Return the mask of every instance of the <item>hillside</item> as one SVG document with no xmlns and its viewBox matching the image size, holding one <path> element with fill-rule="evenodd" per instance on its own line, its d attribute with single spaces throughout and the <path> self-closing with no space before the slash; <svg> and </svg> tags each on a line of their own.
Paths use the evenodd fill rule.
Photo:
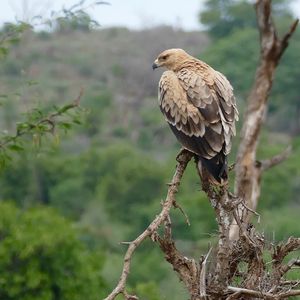
<svg viewBox="0 0 300 300">
<path fill-rule="evenodd" d="M 4 128 L 9 128 L 14 125 L 15 118 L 21 110 L 28 109 L 35 103 L 39 103 L 44 106 L 46 100 L 48 106 L 75 98 L 81 86 L 85 91 L 82 105 L 95 110 L 95 118 L 91 116 L 89 122 L 90 129 L 89 134 L 92 136 L 103 127 L 101 138 L 105 136 L 109 138 L 126 135 L 127 139 L 149 146 L 147 133 L 154 132 L 158 139 L 157 143 L 172 143 L 162 132 L 162 119 L 158 117 L 156 104 L 157 84 L 161 71 L 153 72 L 151 66 L 154 59 L 163 49 L 174 47 L 181 47 L 195 55 L 201 53 L 208 44 L 208 39 L 206 35 L 200 32 L 185 32 L 167 27 L 161 27 L 142 31 L 130 31 L 124 28 L 114 28 L 88 32 L 74 32 L 70 34 L 57 33 L 51 34 L 44 32 L 37 34 L 28 32 L 19 45 L 14 48 L 5 62 L 0 67 L 1 87 L 3 95 L 15 89 L 20 95 L 11 95 L 10 100 L 4 107 L 5 121 Z M 111 105 L 115 108 L 107 115 L 102 113 L 106 107 Z M 150 130 L 146 127 L 150 125 L 155 126 Z M 150 119 L 155 118 L 155 123 Z"/>
</svg>

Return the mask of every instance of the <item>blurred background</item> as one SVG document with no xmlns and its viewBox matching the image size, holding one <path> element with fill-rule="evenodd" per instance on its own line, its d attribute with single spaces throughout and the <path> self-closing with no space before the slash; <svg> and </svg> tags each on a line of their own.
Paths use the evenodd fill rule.
<svg viewBox="0 0 300 300">
<path fill-rule="evenodd" d="M 77 97 L 81 87 L 85 90 L 81 100 L 82 109 L 76 122 L 64 123 L 60 132 L 43 140 L 37 147 L 33 136 L 24 137 L 21 147 L 10 147 L 11 154 L 2 160 L 0 178 L 0 299 L 48 300 L 101 299 L 115 286 L 120 274 L 123 256 L 127 247 L 118 243 L 131 240 L 144 230 L 159 210 L 175 166 L 175 157 L 180 147 L 164 121 L 157 104 L 157 86 L 162 70 L 151 71 L 152 62 L 160 52 L 168 48 L 182 48 L 226 75 L 234 87 L 239 110 L 242 116 L 259 57 L 259 39 L 252 1 L 237 0 L 163 1 L 112 0 L 108 2 L 75 1 L 9 1 L 2 0 L 0 5 L 1 41 L 11 31 L 23 26 L 17 37 L 0 46 L 0 120 L 1 136 L 11 134 L 33 109 L 43 112 L 68 103 Z M 262 193 L 258 211 L 261 216 L 258 226 L 271 243 L 292 235 L 299 236 L 300 188 L 300 67 L 300 32 L 298 27 L 277 71 L 270 99 L 266 123 L 260 141 L 258 159 L 264 159 L 278 153 L 291 144 L 294 148 L 288 160 L 266 173 L 262 180 Z M 174 235 L 180 249 L 188 256 L 200 257 L 213 244 L 217 228 L 213 212 L 200 186 L 193 164 L 190 164 L 177 199 L 189 216 L 191 226 L 185 225 L 185 219 L 179 211 L 173 211 Z M 129 280 L 130 289 L 146 300 L 185 299 L 185 291 L 160 251 L 149 241 L 136 252 Z M 280 33 L 286 32 L 294 18 L 300 16 L 300 1 L 273 0 L 274 17 Z M 234 161 L 239 138 L 237 136 L 229 162 Z M 23 24 L 34 24 L 30 28 Z"/>
</svg>

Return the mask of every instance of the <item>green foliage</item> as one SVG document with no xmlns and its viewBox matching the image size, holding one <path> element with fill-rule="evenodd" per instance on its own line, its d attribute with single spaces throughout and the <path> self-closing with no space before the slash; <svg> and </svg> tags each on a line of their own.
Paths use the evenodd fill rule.
<svg viewBox="0 0 300 300">
<path fill-rule="evenodd" d="M 291 236 L 300 237 L 300 229 L 298 225 L 299 208 L 299 204 L 296 204 L 290 207 L 283 207 L 279 210 L 275 209 L 267 210 L 262 213 L 262 219 L 261 224 L 258 225 L 259 229 L 263 231 L 267 239 L 271 241 L 278 242 L 286 240 Z"/>
<path fill-rule="evenodd" d="M 200 12 L 199 17 L 201 23 L 207 27 L 210 35 L 214 38 L 219 39 L 231 35 L 234 31 L 241 30 L 248 28 L 256 28 L 256 18 L 253 3 L 248 0 L 206 0 L 205 3 L 204 10 Z M 279 20 L 280 24 L 287 22 L 285 21 L 292 18 L 292 14 L 288 7 L 290 0 L 277 0 L 272 2 L 273 15 Z"/>
<path fill-rule="evenodd" d="M 21 138 L 30 136 L 32 140 L 33 145 L 38 148 L 42 145 L 42 138 L 50 134 L 55 138 L 57 144 L 59 141 L 59 129 L 65 132 L 71 129 L 72 125 L 80 123 L 79 97 L 74 103 L 69 104 L 58 107 L 54 107 L 53 111 L 46 113 L 36 107 L 31 111 L 25 114 L 25 121 L 19 122 L 16 125 L 16 133 L 11 135 L 5 132 L 0 135 L 0 168 L 2 168 L 6 165 L 7 161 L 11 159 L 12 152 L 20 152 L 24 150 L 24 139 Z"/>
<path fill-rule="evenodd" d="M 239 29 L 243 29 L 251 27 L 254 28 L 256 24 L 255 14 L 251 4 L 245 0 L 240 1 L 226 0 L 207 0 L 205 3 L 205 7 L 204 11 L 200 13 L 200 19 L 201 23 L 207 26 L 210 34 L 215 38 L 221 38 L 225 36 L 229 35 L 235 30 Z"/>
<path fill-rule="evenodd" d="M 149 159 L 147 156 L 141 155 L 132 149 L 126 146 L 119 145 L 117 146 L 109 147 L 87 158 L 90 165 L 96 162 L 98 172 L 92 178 L 95 183 L 90 182 L 94 187 L 96 183 L 96 194 L 99 195 L 99 200 L 103 202 L 111 216 L 117 220 L 124 222 L 130 222 L 138 228 L 142 228 L 147 225 L 151 217 L 148 212 L 144 212 L 145 205 L 149 205 L 153 200 L 157 200 L 158 203 L 163 194 L 164 188 L 163 180 L 164 174 L 161 168 L 154 161 Z"/>
<path fill-rule="evenodd" d="M 148 283 L 143 283 L 137 284 L 137 285 L 134 290 L 137 295 L 143 299 L 148 300 L 159 300 L 163 299 L 160 295 L 160 293 L 158 289 L 156 284 L 153 282 L 146 282 Z"/>
<path fill-rule="evenodd" d="M 10 47 L 20 42 L 20 39 L 23 33 L 28 30 L 32 29 L 32 27 L 30 24 L 22 22 L 18 22 L 17 24 L 11 23 L 6 23 L 0 32 L 0 60 L 4 58 L 8 55 Z"/>
<path fill-rule="evenodd" d="M 256 29 L 246 28 L 237 31 L 228 37 L 220 39 L 215 43 L 201 55 L 201 58 L 214 67 L 214 68 L 219 70 L 226 75 L 235 89 L 235 93 L 236 93 L 244 97 L 250 89 L 253 81 L 255 69 L 258 62 L 259 50 L 258 45 L 259 37 Z M 248 47 L 240 47 L 246 43 Z M 250 44 L 249 41 L 253 41 Z"/>
<path fill-rule="evenodd" d="M 200 57 L 212 66 L 226 75 L 234 87 L 236 96 L 238 96 L 238 106 L 241 111 L 245 104 L 245 100 L 251 88 L 259 58 L 259 37 L 257 29 L 250 27 L 235 27 L 234 31 L 216 40 Z M 300 70 L 294 62 L 300 60 L 300 54 L 299 29 L 292 38 L 290 45 L 286 51 L 276 73 L 274 84 L 270 97 L 268 125 L 271 131 L 280 131 L 291 132 L 297 135 L 300 131 L 300 107 L 299 94 L 297 93 L 298 79 L 300 76 Z M 285 31 L 287 31 L 289 25 L 285 24 Z M 288 89 L 289 95 L 285 94 Z M 247 45 L 245 48 L 240 45 Z M 289 19 L 290 24 L 293 21 Z"/>
<path fill-rule="evenodd" d="M 77 30 L 82 31 L 89 31 L 92 23 L 97 25 L 99 24 L 95 23 L 87 13 L 83 11 L 80 11 L 75 14 L 67 12 L 67 17 L 58 18 L 56 22 L 57 22 L 56 26 L 56 30 L 61 33 L 68 33 L 68 32 Z"/>
<path fill-rule="evenodd" d="M 300 108 L 299 93 L 297 92 L 298 82 L 298 78 L 300 78 L 300 71 L 295 62 L 300 60 L 300 32 L 298 28 L 291 40 L 290 44 L 284 55 L 276 73 L 274 83 L 274 87 L 271 94 L 270 108 L 271 116 L 270 125 L 276 130 L 292 132 L 295 136 L 300 133 Z M 288 91 L 288 94 L 285 92 Z"/>
<path fill-rule="evenodd" d="M 92 95 L 86 95 L 85 106 L 88 107 L 88 113 L 86 114 L 86 118 L 84 124 L 86 130 L 84 131 L 91 137 L 103 132 L 103 128 L 108 120 L 110 112 L 112 108 L 113 97 L 111 92 L 107 90 L 104 90 L 99 93 Z"/>
<path fill-rule="evenodd" d="M 98 27 L 99 23 L 95 20 L 86 12 L 88 8 L 94 7 L 98 5 L 108 5 L 109 3 L 105 1 L 93 1 L 90 3 L 86 3 L 86 0 L 82 0 L 67 8 L 63 8 L 61 12 L 53 12 L 52 17 L 49 21 L 49 25 L 55 25 L 56 31 L 62 33 L 69 33 L 73 31 L 80 31 L 87 32 L 93 28 Z M 54 18 L 54 23 L 53 21 Z"/>
<path fill-rule="evenodd" d="M 300 162 L 300 155 L 299 138 L 294 140 L 292 153 L 286 161 L 266 172 L 263 177 L 262 184 L 262 201 L 260 201 L 260 208 L 270 209 L 276 207 L 281 207 L 285 206 L 289 203 L 294 205 L 300 201 L 299 193 L 300 171 L 298 167 Z M 264 138 L 261 144 L 258 154 L 260 159 L 263 158 L 269 158 L 283 151 L 283 145 L 280 146 L 271 142 L 273 136 L 269 136 L 268 139 Z"/>
<path fill-rule="evenodd" d="M 41 300 L 54 299 L 60 300 L 77 299 L 99 299 L 103 294 L 105 285 L 100 273 L 103 262 L 102 254 L 90 252 L 79 239 L 71 223 L 57 214 L 53 209 L 40 207 L 23 212 L 11 204 L 1 202 L 0 207 L 2 216 L 0 223 L 0 258 L 1 277 L 0 284 L 0 298 L 10 300 L 19 299 L 30 300 L 37 299 Z"/>
</svg>

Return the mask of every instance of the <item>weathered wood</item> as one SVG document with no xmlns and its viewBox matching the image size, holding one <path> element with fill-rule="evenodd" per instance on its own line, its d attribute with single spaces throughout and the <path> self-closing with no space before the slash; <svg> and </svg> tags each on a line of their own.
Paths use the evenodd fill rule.
<svg viewBox="0 0 300 300">
<path fill-rule="evenodd" d="M 262 172 L 265 168 L 261 168 L 261 164 L 257 163 L 256 155 L 260 132 L 263 124 L 267 108 L 268 97 L 271 89 L 276 68 L 285 49 L 287 48 L 289 40 L 296 28 L 298 20 L 293 23 L 290 29 L 282 39 L 278 37 L 276 29 L 272 19 L 271 10 L 271 0 L 257 0 L 255 7 L 256 9 L 257 22 L 260 35 L 260 61 L 256 73 L 254 83 L 247 101 L 247 107 L 241 132 L 241 140 L 239 146 L 235 167 L 236 176 L 235 179 L 235 193 L 238 197 L 243 198 L 246 205 L 254 211 L 257 206 L 260 193 L 260 184 Z M 235 221 L 232 222 L 230 233 L 231 240 L 238 238 L 238 227 Z M 238 214 L 248 223 L 252 215 L 249 211 L 240 209 Z"/>
</svg>

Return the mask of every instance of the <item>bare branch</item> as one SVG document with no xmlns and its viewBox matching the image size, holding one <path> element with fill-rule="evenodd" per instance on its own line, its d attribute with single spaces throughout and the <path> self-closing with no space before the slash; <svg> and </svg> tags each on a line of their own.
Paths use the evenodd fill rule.
<svg viewBox="0 0 300 300">
<path fill-rule="evenodd" d="M 200 296 L 202 297 L 206 297 L 206 266 L 207 260 L 211 252 L 212 248 L 210 248 L 203 261 L 201 265 L 200 280 Z"/>
<path fill-rule="evenodd" d="M 292 25 L 291 25 L 290 29 L 285 35 L 282 39 L 281 42 L 282 48 L 280 53 L 280 57 L 286 48 L 287 48 L 289 40 L 292 35 L 295 31 L 298 25 L 299 21 L 299 19 L 296 19 Z"/>
<path fill-rule="evenodd" d="M 283 265 L 283 261 L 286 256 L 292 252 L 296 250 L 300 249 L 300 238 L 298 238 L 290 237 L 286 243 L 279 245 L 275 247 L 273 255 L 272 254 L 273 262 L 272 266 L 273 268 L 273 274 L 275 281 L 274 285 L 278 284 L 280 281 L 282 277 L 288 270 L 292 268 L 293 265 L 298 265 L 299 261 L 300 260 L 291 260 L 287 265 Z"/>
<path fill-rule="evenodd" d="M 191 225 L 189 219 L 188 215 L 186 213 L 180 205 L 179 205 L 175 200 L 173 204 L 175 208 L 179 209 L 185 218 L 185 221 L 188 226 L 189 226 Z"/>
<path fill-rule="evenodd" d="M 158 242 L 161 249 L 165 254 L 165 258 L 173 267 L 173 268 L 177 273 L 180 279 L 184 283 L 188 290 L 191 296 L 191 299 L 194 300 L 198 299 L 199 292 L 200 274 L 200 270 L 199 272 L 200 265 L 197 264 L 194 259 L 190 259 L 179 252 L 172 237 L 171 222 L 169 214 L 164 223 L 165 225 L 164 235 L 165 236 L 161 237 L 156 233 L 154 241 Z"/>
<path fill-rule="evenodd" d="M 171 184 L 170 184 L 165 202 L 163 203 L 163 207 L 160 213 L 151 223 L 142 234 L 141 234 L 133 241 L 130 244 L 125 255 L 124 260 L 123 270 L 118 283 L 114 290 L 103 300 L 111 300 L 115 299 L 118 295 L 122 293 L 126 293 L 125 288 L 127 280 L 128 275 L 130 271 L 131 259 L 135 251 L 142 242 L 147 238 L 152 236 L 163 222 L 168 218 L 170 209 L 171 209 L 175 201 L 175 196 L 178 190 L 182 177 L 187 165 L 191 158 L 192 158 L 193 154 L 188 151 L 184 151 L 179 154 L 177 158 L 178 163 Z"/>
<path fill-rule="evenodd" d="M 288 297 L 300 295 L 300 290 L 291 290 L 277 294 L 272 294 L 270 293 L 257 291 L 248 289 L 235 287 L 231 286 L 228 286 L 228 290 L 236 293 L 253 296 L 260 299 L 274 299 L 272 300 L 281 299 L 288 298 Z"/>
<path fill-rule="evenodd" d="M 294 266 L 300 266 L 300 260 L 298 259 L 294 259 L 290 260 L 286 265 L 283 265 L 280 269 L 281 276 L 282 275 L 286 273 Z"/>
<path fill-rule="evenodd" d="M 291 291 L 284 292 L 279 294 L 277 298 L 278 299 L 288 298 L 293 296 L 297 296 L 300 295 L 300 290 L 289 290 Z"/>
<path fill-rule="evenodd" d="M 275 249 L 275 251 L 273 255 L 274 264 L 281 264 L 284 258 L 290 253 L 296 250 L 300 249 L 300 238 L 298 238 L 290 237 L 287 242 L 281 245 L 278 245 Z"/>
<path fill-rule="evenodd" d="M 260 299 L 276 299 L 273 294 L 268 293 L 264 292 L 242 288 L 235 287 L 231 286 L 228 286 L 228 290 L 234 292 L 234 293 L 238 293 L 252 296 L 256 297 Z"/>
<path fill-rule="evenodd" d="M 260 194 L 260 187 L 261 171 L 259 167 L 256 163 L 256 155 L 259 136 L 267 107 L 267 103 L 272 85 L 275 72 L 281 57 L 288 44 L 288 42 L 296 28 L 298 21 L 294 21 L 290 29 L 281 40 L 278 37 L 276 29 L 271 16 L 271 0 L 257 0 L 255 5 L 258 27 L 260 35 L 260 46 L 261 50 L 260 61 L 257 69 L 254 83 L 247 101 L 247 107 L 241 132 L 241 140 L 238 151 L 235 169 L 236 173 L 235 184 L 235 194 L 244 199 L 246 206 L 255 211 Z M 231 225 L 230 236 L 232 240 L 238 238 L 238 228 L 235 221 Z M 244 218 L 245 222 L 249 222 L 251 215 L 249 212 L 244 214 L 240 211 L 239 216 Z M 277 157 L 271 161 L 265 163 L 267 167 L 280 161 L 281 157 Z"/>
<path fill-rule="evenodd" d="M 284 281 L 281 281 L 280 284 L 282 286 L 287 286 L 296 287 L 300 285 L 300 280 L 288 280 Z"/>
<path fill-rule="evenodd" d="M 283 152 L 277 155 L 276 155 L 269 159 L 258 162 L 258 163 L 260 167 L 261 171 L 265 171 L 279 164 L 285 160 L 290 156 L 292 149 L 291 145 L 290 147 L 289 145 Z"/>
</svg>

